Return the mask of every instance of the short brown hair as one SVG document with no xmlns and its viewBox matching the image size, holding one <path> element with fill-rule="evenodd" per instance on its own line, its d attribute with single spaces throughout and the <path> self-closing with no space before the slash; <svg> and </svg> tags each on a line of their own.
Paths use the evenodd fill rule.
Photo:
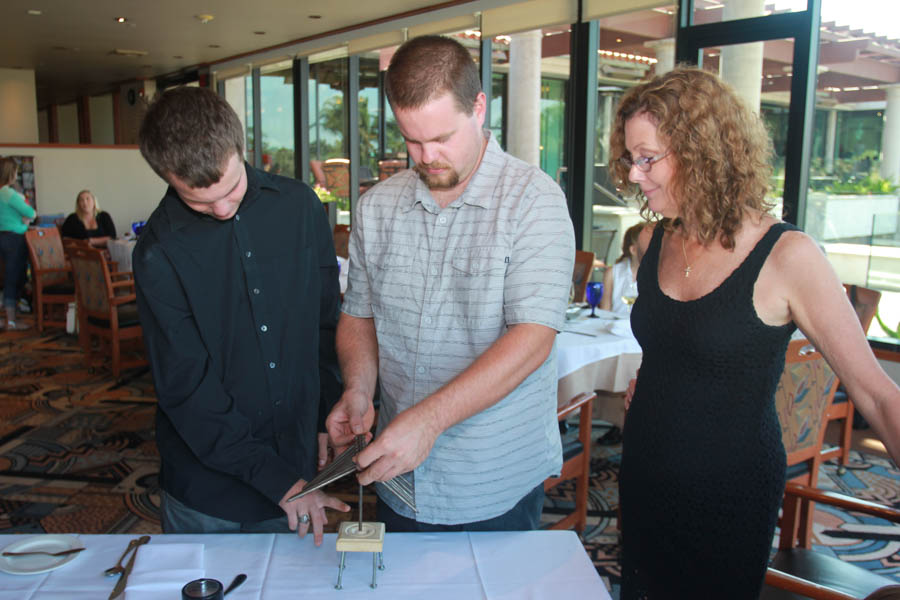
<svg viewBox="0 0 900 600">
<path fill-rule="evenodd" d="M 745 209 L 768 211 L 772 206 L 765 198 L 769 188 L 771 143 L 762 120 L 745 105 L 732 88 L 713 74 L 696 68 L 681 67 L 628 90 L 621 99 L 614 122 L 610 146 L 611 171 L 617 186 L 638 192 L 637 186 L 628 181 L 629 170 L 618 160 L 629 154 L 625 146 L 625 123 L 638 113 L 646 113 L 657 126 L 657 131 L 675 165 L 670 187 L 676 201 L 680 203 L 680 218 L 671 224 L 677 228 L 687 224 L 695 229 L 702 243 L 707 244 L 718 238 L 724 248 L 732 249 Z M 641 208 L 642 215 L 649 219 L 648 203 L 644 197 Z"/>
<path fill-rule="evenodd" d="M 7 185 L 13 183 L 17 170 L 17 164 L 14 159 L 5 157 L 0 159 L 0 186 Z"/>
<path fill-rule="evenodd" d="M 140 152 L 153 170 L 167 182 L 172 174 L 192 188 L 207 188 L 220 180 L 227 161 L 236 153 L 241 158 L 243 154 L 244 134 L 240 120 L 227 102 L 208 88 L 182 86 L 169 90 L 158 96 L 150 106 L 143 120 L 139 134 Z"/>
<path fill-rule="evenodd" d="M 477 68 L 468 50 L 457 41 L 448 37 L 430 35 L 413 38 L 402 44 L 392 57 L 385 79 L 385 91 L 393 109 L 411 109 L 418 108 L 446 92 L 451 93 L 459 110 L 467 115 L 472 115 L 475 101 L 482 89 Z"/>
</svg>

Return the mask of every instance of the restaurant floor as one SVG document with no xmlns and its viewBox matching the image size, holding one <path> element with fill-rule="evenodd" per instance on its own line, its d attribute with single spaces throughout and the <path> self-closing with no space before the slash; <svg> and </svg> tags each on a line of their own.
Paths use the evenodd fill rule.
<svg viewBox="0 0 900 600">
<path fill-rule="evenodd" d="M 126 371 L 117 383 L 106 369 L 86 369 L 76 338 L 57 331 L 40 335 L 33 329 L 20 332 L 0 332 L 0 533 L 159 533 L 158 459 L 153 430 L 155 399 L 151 377 L 146 370 Z M 621 438 L 599 426 L 595 431 L 587 528 L 582 537 L 585 549 L 616 598 L 619 579 L 619 548 L 616 521 L 618 471 L 621 451 Z M 883 447 L 863 430 L 854 434 L 854 452 L 847 472 L 838 476 L 835 464 L 824 465 L 819 476 L 819 486 L 900 507 L 900 472 L 885 455 Z M 815 547 L 900 580 L 900 542 L 831 536 L 828 531 L 852 529 L 862 523 L 880 526 L 884 532 L 897 533 L 900 528 L 830 509 L 816 512 Z M 547 495 L 543 520 L 550 522 L 571 508 L 575 485 L 563 484 Z M 355 504 L 357 490 L 350 479 L 330 489 L 349 503 Z M 374 496 L 365 494 L 366 512 L 371 515 Z"/>
</svg>

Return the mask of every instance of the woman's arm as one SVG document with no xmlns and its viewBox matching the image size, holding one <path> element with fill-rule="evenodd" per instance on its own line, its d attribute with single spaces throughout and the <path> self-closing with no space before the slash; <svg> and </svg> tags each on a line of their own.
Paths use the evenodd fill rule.
<svg viewBox="0 0 900 600">
<path fill-rule="evenodd" d="M 601 298 L 600 307 L 603 310 L 612 310 L 613 286 L 613 269 L 615 268 L 615 264 L 606 267 L 603 278 L 603 293 Z"/>
<path fill-rule="evenodd" d="M 804 234 L 793 233 L 780 253 L 780 281 L 779 288 L 785 292 L 791 318 L 822 353 L 846 388 L 855 405 L 875 430 L 887 448 L 895 463 L 900 464 L 900 388 L 881 368 L 873 354 L 857 317 L 836 274 L 825 256 L 812 239 Z"/>
<path fill-rule="evenodd" d="M 103 236 L 114 239 L 117 237 L 117 232 L 111 216 L 106 211 L 101 211 L 97 216 L 98 228 L 103 232 Z"/>
</svg>

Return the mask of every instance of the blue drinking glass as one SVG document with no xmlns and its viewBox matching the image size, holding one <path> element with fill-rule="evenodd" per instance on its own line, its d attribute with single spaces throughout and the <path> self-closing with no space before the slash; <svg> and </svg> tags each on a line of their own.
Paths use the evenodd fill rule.
<svg viewBox="0 0 900 600">
<path fill-rule="evenodd" d="M 599 304 L 603 294 L 603 282 L 588 282 L 586 286 L 586 294 L 588 302 L 593 310 L 589 316 L 592 318 L 599 318 L 595 313 L 596 306 Z"/>
</svg>

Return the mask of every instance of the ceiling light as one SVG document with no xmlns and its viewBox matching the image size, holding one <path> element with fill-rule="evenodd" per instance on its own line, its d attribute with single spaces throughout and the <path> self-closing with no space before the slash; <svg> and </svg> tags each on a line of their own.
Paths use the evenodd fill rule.
<svg viewBox="0 0 900 600">
<path fill-rule="evenodd" d="M 27 14 L 33 16 L 38 16 L 42 15 L 42 11 L 37 9 L 29 9 L 28 11 L 27 9 Z"/>
<path fill-rule="evenodd" d="M 199 20 L 202 24 L 207 24 L 215 18 L 214 15 L 208 14 L 197 14 L 199 15 L 195 15 L 195 19 Z"/>
<path fill-rule="evenodd" d="M 616 38 L 616 42 L 618 43 L 622 43 L 622 38 Z"/>
<path fill-rule="evenodd" d="M 267 33 L 264 31 L 254 31 L 253 33 L 256 35 L 264 35 Z"/>
<path fill-rule="evenodd" d="M 127 18 L 123 16 L 118 16 L 120 17 L 116 17 L 115 20 L 118 23 L 125 23 L 127 22 Z"/>
<path fill-rule="evenodd" d="M 217 44 L 211 44 L 207 47 L 214 49 L 221 48 L 221 46 Z"/>
<path fill-rule="evenodd" d="M 323 17 L 320 15 L 314 14 L 307 17 L 310 19 L 320 19 Z"/>
</svg>

